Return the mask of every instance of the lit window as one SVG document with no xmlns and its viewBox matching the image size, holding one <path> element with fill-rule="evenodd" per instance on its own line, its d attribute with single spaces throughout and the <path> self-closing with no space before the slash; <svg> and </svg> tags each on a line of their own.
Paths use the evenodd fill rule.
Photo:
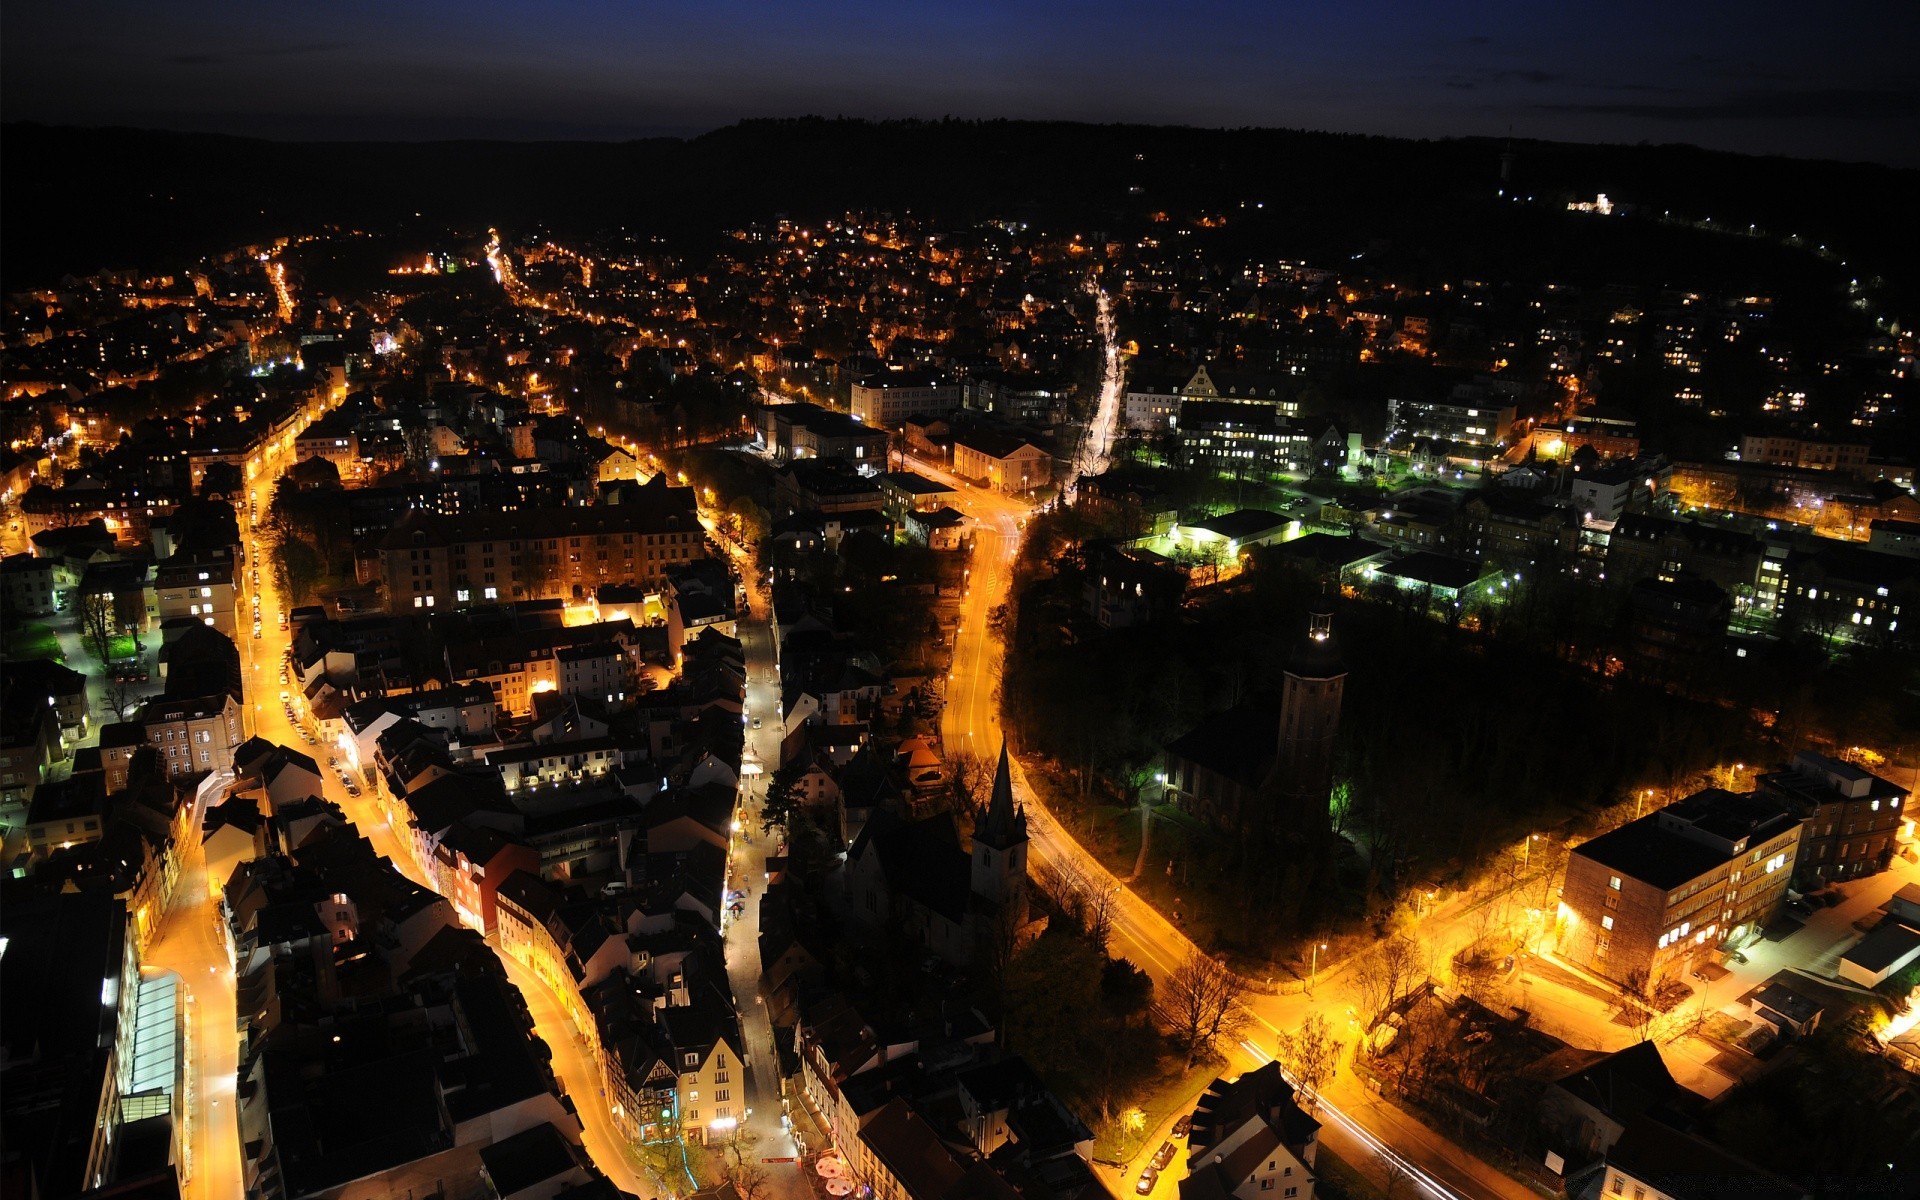
<svg viewBox="0 0 1920 1200">
<path fill-rule="evenodd" d="M 1610 876 L 1608 886 L 1611 890 L 1619 891 L 1622 886 L 1622 879 L 1618 876 Z"/>
<path fill-rule="evenodd" d="M 1603 916 L 1601 922 L 1602 928 L 1611 931 L 1614 927 L 1614 918 L 1611 916 Z"/>
</svg>

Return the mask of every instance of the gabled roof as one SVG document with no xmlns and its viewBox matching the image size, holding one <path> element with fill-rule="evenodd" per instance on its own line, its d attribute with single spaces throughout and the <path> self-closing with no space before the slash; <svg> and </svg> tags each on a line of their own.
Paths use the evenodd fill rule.
<svg viewBox="0 0 1920 1200">
<path fill-rule="evenodd" d="M 1664 1105 L 1683 1095 L 1686 1091 L 1671 1075 L 1656 1045 L 1650 1041 L 1642 1041 L 1555 1078 L 1552 1083 L 1568 1094 L 1623 1123 L 1651 1108 Z"/>
<path fill-rule="evenodd" d="M 964 921 L 971 899 L 971 860 L 961 843 L 950 812 L 911 822 L 884 808 L 870 819 L 848 852 L 848 862 L 856 862 L 870 852 L 876 856 L 891 894 L 909 898 L 958 925 Z"/>
</svg>

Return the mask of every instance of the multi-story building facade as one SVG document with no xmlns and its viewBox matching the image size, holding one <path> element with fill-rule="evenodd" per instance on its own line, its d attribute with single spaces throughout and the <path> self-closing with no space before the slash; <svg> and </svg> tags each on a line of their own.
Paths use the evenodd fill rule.
<svg viewBox="0 0 1920 1200">
<path fill-rule="evenodd" d="M 1431 438 L 1480 447 L 1497 447 L 1505 443 L 1516 417 L 1516 409 L 1492 399 L 1474 397 L 1470 388 L 1467 394 L 1458 391 L 1446 401 L 1395 398 L 1389 399 L 1389 436 L 1397 442 L 1401 439 Z"/>
<path fill-rule="evenodd" d="M 1170 426 L 1179 438 L 1179 456 L 1186 464 L 1225 473 L 1262 478 L 1285 472 L 1305 472 L 1313 466 L 1314 440 L 1287 419 L 1280 408 L 1271 404 L 1191 399 L 1184 402 Z"/>
<path fill-rule="evenodd" d="M 855 421 L 884 430 L 895 429 L 908 417 L 942 414 L 961 406 L 961 390 L 958 384 L 930 371 L 915 369 L 895 369 L 868 376 L 853 384 L 851 390 L 851 410 Z"/>
<path fill-rule="evenodd" d="M 397 610 L 455 608 L 517 599 L 588 598 L 604 585 L 650 585 L 663 579 L 668 569 L 708 555 L 692 489 L 656 483 L 627 492 L 620 503 L 447 516 L 411 511 L 400 519 L 378 545 L 391 607 Z"/>
<path fill-rule="evenodd" d="M 965 478 L 981 480 L 996 490 L 1016 495 L 1029 493 L 1051 482 L 1053 462 L 1047 451 L 1015 435 L 986 431 L 973 431 L 956 436 L 953 449 L 954 473 Z"/>
<path fill-rule="evenodd" d="M 1865 442 L 1840 442 L 1789 436 L 1752 435 L 1741 438 L 1740 459 L 1744 462 L 1812 469 L 1829 470 L 1858 474 L 1867 472 L 1871 447 Z"/>
<path fill-rule="evenodd" d="M 228 692 L 207 697 L 174 701 L 160 701 L 149 704 L 142 715 L 148 741 L 167 764 L 168 775 L 188 775 L 232 768 L 234 750 L 245 740 L 240 703 Z"/>
<path fill-rule="evenodd" d="M 1691 970 L 1694 964 L 1724 944 L 1744 941 L 1777 914 L 1795 867 L 1802 827 L 1801 818 L 1772 796 L 1710 788 L 1581 845 L 1570 853 L 1563 890 L 1559 952 L 1571 961 L 1626 986 L 1651 990 L 1662 980 Z"/>
<path fill-rule="evenodd" d="M 1857 766 L 1811 751 L 1800 751 L 1787 769 L 1760 776 L 1760 790 L 1784 803 L 1805 820 L 1797 862 L 1799 877 L 1809 885 L 1879 873 L 1887 868 L 1895 851 L 1898 832 L 1907 813 L 1908 791 Z"/>
<path fill-rule="evenodd" d="M 157 567 L 154 584 L 158 616 L 161 621 L 183 617 L 199 621 L 232 638 L 237 638 L 235 570 L 231 559 L 205 562 L 165 563 Z"/>
</svg>

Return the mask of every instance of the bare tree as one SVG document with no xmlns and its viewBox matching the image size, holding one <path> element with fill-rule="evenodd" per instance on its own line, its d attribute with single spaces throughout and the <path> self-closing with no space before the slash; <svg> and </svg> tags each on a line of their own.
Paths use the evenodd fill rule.
<svg viewBox="0 0 1920 1200">
<path fill-rule="evenodd" d="M 1378 1019 L 1381 1014 L 1410 995 L 1418 984 L 1421 971 L 1421 949 L 1411 937 L 1397 933 L 1378 943 L 1363 955 L 1354 966 L 1352 979 L 1368 1025 Z"/>
<path fill-rule="evenodd" d="M 1234 1037 L 1244 1031 L 1248 1017 L 1238 1003 L 1244 991 L 1244 983 L 1225 964 L 1195 948 L 1169 978 L 1166 990 L 1166 1009 L 1173 1023 L 1176 1037 L 1187 1049 L 1187 1066 L 1191 1067 L 1204 1047 L 1210 1049 L 1221 1037 Z"/>
<path fill-rule="evenodd" d="M 767 1169 L 757 1155 L 759 1137 L 744 1124 L 736 1125 L 722 1145 L 722 1168 L 726 1178 L 742 1200 L 762 1200 L 768 1190 L 769 1182 Z"/>
<path fill-rule="evenodd" d="M 1393 1200 L 1396 1196 L 1404 1194 L 1402 1187 L 1413 1182 L 1413 1174 L 1395 1157 L 1382 1154 L 1381 1159 L 1384 1174 L 1383 1200 Z"/>
<path fill-rule="evenodd" d="M 82 640 L 102 664 L 109 662 L 114 638 L 117 631 L 116 610 L 116 599 L 111 593 L 93 592 L 82 595 L 78 607 L 78 625 Z"/>
<path fill-rule="evenodd" d="M 1280 1032 L 1277 1037 L 1277 1059 L 1285 1071 L 1293 1078 L 1304 1097 L 1309 1113 L 1316 1109 L 1322 1088 L 1336 1075 L 1343 1043 L 1334 1037 L 1332 1027 L 1320 1013 L 1310 1013 L 1296 1033 Z"/>
</svg>

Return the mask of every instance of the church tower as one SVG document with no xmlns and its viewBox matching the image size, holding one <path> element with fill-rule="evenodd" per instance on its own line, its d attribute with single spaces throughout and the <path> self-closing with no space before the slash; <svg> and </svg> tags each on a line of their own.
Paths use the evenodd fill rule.
<svg viewBox="0 0 1920 1200">
<path fill-rule="evenodd" d="M 1335 742 L 1347 670 L 1331 631 L 1331 606 L 1323 597 L 1309 610 L 1306 634 L 1290 656 L 1284 671 L 1275 790 L 1278 811 L 1272 816 L 1280 834 L 1317 839 L 1328 833 Z"/>
<path fill-rule="evenodd" d="M 974 894 L 993 904 L 1010 906 L 1017 921 L 1024 923 L 1027 905 L 1027 865 L 1028 839 L 1026 814 L 1013 802 L 1008 751 L 1003 740 L 989 804 L 984 811 L 976 811 L 972 842 L 971 887 Z"/>
</svg>

